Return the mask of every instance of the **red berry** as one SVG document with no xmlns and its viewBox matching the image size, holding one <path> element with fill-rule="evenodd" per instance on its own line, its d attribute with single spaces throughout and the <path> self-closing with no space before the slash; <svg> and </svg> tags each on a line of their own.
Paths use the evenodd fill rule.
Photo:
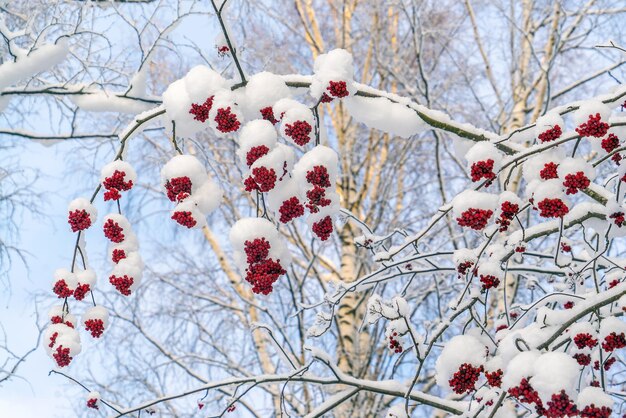
<svg viewBox="0 0 626 418">
<path fill-rule="evenodd" d="M 586 347 L 592 348 L 596 346 L 598 344 L 598 340 L 593 338 L 591 334 L 587 333 L 580 333 L 576 335 L 575 335 L 573 340 L 576 346 L 580 349 L 582 349 Z"/>
<path fill-rule="evenodd" d="M 496 175 L 493 171 L 494 163 L 494 159 L 487 159 L 489 160 L 483 161 L 474 162 L 471 167 L 471 177 L 473 182 L 479 181 L 483 178 L 487 180 L 485 186 L 488 187 L 496 177 Z"/>
<path fill-rule="evenodd" d="M 597 407 L 592 403 L 591 405 L 585 406 L 581 412 L 580 410 L 580 418 L 610 418 L 612 411 L 612 409 L 605 406 Z"/>
<path fill-rule="evenodd" d="M 608 153 L 612 152 L 614 150 L 619 147 L 620 142 L 618 137 L 614 134 L 610 133 L 606 138 L 602 139 L 601 144 L 602 148 Z"/>
<path fill-rule="evenodd" d="M 597 112 L 595 116 L 589 115 L 588 121 L 583 123 L 578 127 L 576 128 L 576 132 L 583 137 L 596 137 L 600 138 L 607 134 L 609 127 L 608 123 L 602 122 L 600 114 Z"/>
<path fill-rule="evenodd" d="M 448 383 L 455 393 L 460 394 L 469 393 L 475 390 L 475 385 L 478 380 L 483 369 L 482 366 L 476 367 L 468 363 L 463 363 L 455 373 Z"/>
<path fill-rule="evenodd" d="M 90 398 L 92 399 L 88 399 L 86 405 L 89 409 L 90 408 L 98 410 L 99 408 L 98 403 L 97 405 L 98 399 L 94 398 Z"/>
<path fill-rule="evenodd" d="M 207 98 L 203 104 L 192 104 L 189 113 L 194 115 L 194 119 L 199 121 L 203 123 L 209 118 L 209 113 L 212 107 L 213 103 L 214 96 L 210 96 L 212 97 Z"/>
<path fill-rule="evenodd" d="M 496 223 L 500 225 L 499 232 L 503 232 L 507 230 L 509 226 L 511 221 L 519 210 L 519 205 L 508 201 L 504 201 L 501 206 L 501 213 L 499 219 L 496 220 Z"/>
<path fill-rule="evenodd" d="M 248 177 L 244 182 L 245 188 L 246 191 L 250 192 L 254 190 L 258 190 L 261 192 L 267 192 L 273 189 L 275 185 L 277 178 L 275 171 L 272 168 L 268 169 L 265 167 L 257 167 L 252 170 L 252 176 Z"/>
<path fill-rule="evenodd" d="M 625 216 L 624 212 L 615 212 L 609 216 L 609 218 L 614 220 L 615 225 L 616 225 L 620 228 L 622 227 L 625 221 Z"/>
<path fill-rule="evenodd" d="M 260 145 L 251 148 L 246 155 L 246 163 L 249 168 L 260 158 L 266 155 L 270 150 L 266 145 Z"/>
<path fill-rule="evenodd" d="M 331 81 L 330 80 L 328 88 L 327 86 L 327 91 L 329 91 L 330 95 L 338 98 L 342 98 L 348 96 L 349 94 L 346 83 L 345 81 L 341 81 L 335 82 L 336 81 Z"/>
<path fill-rule="evenodd" d="M 91 226 L 91 220 L 89 215 L 87 211 L 83 209 L 79 210 L 69 211 L 68 222 L 70 225 L 73 232 L 81 231 L 87 229 Z"/>
<path fill-rule="evenodd" d="M 59 367 L 64 367 L 69 365 L 73 358 L 69 356 L 70 352 L 70 348 L 66 348 L 61 345 L 57 347 L 55 352 L 53 353 L 53 357 Z"/>
<path fill-rule="evenodd" d="M 313 223 L 312 228 L 313 233 L 315 234 L 323 241 L 327 240 L 333 231 L 333 227 L 332 222 L 330 216 L 326 216 L 321 220 L 315 223 Z"/>
<path fill-rule="evenodd" d="M 330 176 L 325 166 L 318 165 L 313 167 L 313 169 L 307 172 L 306 176 L 307 182 L 313 185 L 321 187 L 330 187 L 331 185 L 330 180 Z"/>
<path fill-rule="evenodd" d="M 100 338 L 104 331 L 104 324 L 102 320 L 100 319 L 89 319 L 84 322 L 85 328 L 85 330 L 90 332 L 93 338 Z"/>
<path fill-rule="evenodd" d="M 494 372 L 485 372 L 485 376 L 487 380 L 489 385 L 493 387 L 501 387 L 502 382 L 503 372 L 500 368 Z"/>
<path fill-rule="evenodd" d="M 311 139 L 310 134 L 312 130 L 311 126 L 308 122 L 304 121 L 296 121 L 291 124 L 286 124 L 285 129 L 285 135 L 291 138 L 297 145 L 302 146 L 306 145 Z"/>
<path fill-rule="evenodd" d="M 484 228 L 493 214 L 493 210 L 486 210 L 482 209 L 470 208 L 461 214 L 461 217 L 456 219 L 458 224 L 463 227 L 467 227 L 471 228 L 475 230 L 480 230 Z"/>
<path fill-rule="evenodd" d="M 109 276 L 109 281 L 123 296 L 129 296 L 131 293 L 130 287 L 133 285 L 134 281 L 133 277 L 129 277 L 126 275 L 120 277 L 113 275 Z"/>
<path fill-rule="evenodd" d="M 461 263 L 457 266 L 457 271 L 459 274 L 459 276 L 467 274 L 468 269 L 472 267 L 474 264 L 474 262 L 470 261 L 466 261 Z"/>
<path fill-rule="evenodd" d="M 553 162 L 549 162 L 544 165 L 544 167 L 540 172 L 540 176 L 543 180 L 547 180 L 551 179 L 558 178 L 557 170 L 558 166 L 559 165 Z"/>
<path fill-rule="evenodd" d="M 574 303 L 573 301 L 569 301 L 564 304 L 564 309 L 572 309 L 574 307 Z"/>
<path fill-rule="evenodd" d="M 580 171 L 574 174 L 566 174 L 563 184 L 567 189 L 565 193 L 569 195 L 572 194 L 576 194 L 580 190 L 586 189 L 590 185 L 590 181 L 582 171 Z"/>
<path fill-rule="evenodd" d="M 537 206 L 540 210 L 540 216 L 545 217 L 552 217 L 556 218 L 565 216 L 569 211 L 569 209 L 561 199 L 557 198 L 553 199 L 547 198 L 539 202 Z"/>
<path fill-rule="evenodd" d="M 175 220 L 179 224 L 188 228 L 192 228 L 198 223 L 193 217 L 191 211 L 177 211 L 172 214 L 171 219 Z"/>
<path fill-rule="evenodd" d="M 281 223 L 286 223 L 290 221 L 303 215 L 304 213 L 304 206 L 302 205 L 297 197 L 291 197 L 291 198 L 283 202 L 279 209 Z"/>
<path fill-rule="evenodd" d="M 280 263 L 280 260 L 275 261 L 272 259 L 265 259 L 265 260 L 252 264 L 249 267 L 246 271 L 246 280 L 253 286 L 252 291 L 255 293 L 260 293 L 266 295 L 272 292 L 273 288 L 273 285 L 281 275 L 286 274 L 286 270 L 284 270 Z"/>
<path fill-rule="evenodd" d="M 483 290 L 487 290 L 498 286 L 500 282 L 500 280 L 496 277 L 492 275 L 480 275 L 480 281 L 482 285 Z"/>
<path fill-rule="evenodd" d="M 178 198 L 183 194 L 190 195 L 192 190 L 192 183 L 188 176 L 183 176 L 179 177 L 172 178 L 166 181 L 165 186 L 166 191 L 168 199 L 173 202 L 183 200 Z"/>
<path fill-rule="evenodd" d="M 626 347 L 626 338 L 624 333 L 617 334 L 616 332 L 612 332 L 603 339 L 602 347 L 605 351 L 609 352 Z"/>
<path fill-rule="evenodd" d="M 273 108 L 270 106 L 260 109 L 260 112 L 264 120 L 267 120 L 274 124 L 278 123 L 278 121 L 275 117 L 273 112 Z"/>
<path fill-rule="evenodd" d="M 111 241 L 115 243 L 119 243 L 123 241 L 125 237 L 123 233 L 123 228 L 119 226 L 119 224 L 112 219 L 108 219 L 103 227 L 105 237 Z"/>
<path fill-rule="evenodd" d="M 217 114 L 214 120 L 217 124 L 217 130 L 224 133 L 233 132 L 238 130 L 241 124 L 236 115 L 231 111 L 231 107 L 229 106 L 226 108 L 220 108 L 217 110 Z"/>
<path fill-rule="evenodd" d="M 124 181 L 126 174 L 125 172 L 116 170 L 110 177 L 106 177 L 102 184 L 104 188 L 108 190 L 115 189 L 119 191 L 126 191 L 131 189 L 133 185 L 133 180 Z"/>
<path fill-rule="evenodd" d="M 79 301 L 83 300 L 87 293 L 91 290 L 89 284 L 79 284 L 74 291 L 74 298 Z"/>
<path fill-rule="evenodd" d="M 321 97 L 320 100 L 321 103 L 329 103 L 333 101 L 333 97 L 330 96 L 324 92 Z"/>
<path fill-rule="evenodd" d="M 308 190 L 306 194 L 308 201 L 306 206 L 311 213 L 316 213 L 319 211 L 319 207 L 325 207 L 331 204 L 331 200 L 325 197 L 325 189 L 321 187 L 316 185 L 312 189 Z"/>
<path fill-rule="evenodd" d="M 268 257 L 270 248 L 271 248 L 270 243 L 266 239 L 262 237 L 263 238 L 257 238 L 252 241 L 246 240 L 244 243 L 244 251 L 247 257 L 247 263 L 252 264 L 257 263 L 262 261 Z"/>
<path fill-rule="evenodd" d="M 557 139 L 561 136 L 562 132 L 562 131 L 559 125 L 555 125 L 554 127 L 543 132 L 538 135 L 539 140 L 543 143 L 553 141 Z"/>
<path fill-rule="evenodd" d="M 563 390 L 558 394 L 553 394 L 547 404 L 548 408 L 544 415 L 548 418 L 560 418 L 567 417 L 578 416 L 577 408 L 573 401 L 569 397 Z"/>
<path fill-rule="evenodd" d="M 120 199 L 121 197 L 119 190 L 115 189 L 109 189 L 111 190 L 107 190 L 104 194 L 104 200 L 107 201 L 111 200 L 116 201 Z"/>
<path fill-rule="evenodd" d="M 126 256 L 125 250 L 121 249 L 114 249 L 112 252 L 112 261 L 117 264 L 119 261 L 127 257 Z"/>
<path fill-rule="evenodd" d="M 74 292 L 73 290 L 69 288 L 69 287 L 64 279 L 61 279 L 56 282 L 53 287 L 53 293 L 55 293 L 58 297 L 59 298 L 66 298 L 72 296 Z"/>
<path fill-rule="evenodd" d="M 591 356 L 588 354 L 581 353 L 577 353 L 573 355 L 573 358 L 577 360 L 578 364 L 582 366 L 586 366 L 590 364 L 591 362 Z"/>
</svg>

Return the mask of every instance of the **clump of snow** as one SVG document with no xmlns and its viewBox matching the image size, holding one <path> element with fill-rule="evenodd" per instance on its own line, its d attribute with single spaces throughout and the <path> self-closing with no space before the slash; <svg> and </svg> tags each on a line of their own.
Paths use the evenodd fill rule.
<svg viewBox="0 0 626 418">
<path fill-rule="evenodd" d="M 206 170 L 200 161 L 195 157 L 191 155 L 177 155 L 169 160 L 163 167 L 161 170 L 161 183 L 164 191 L 167 192 L 166 186 L 167 182 L 175 178 L 188 177 L 191 182 L 191 189 L 193 193 L 201 187 L 208 179 Z"/>
<path fill-rule="evenodd" d="M 453 209 L 455 216 L 459 217 L 470 208 L 495 211 L 497 207 L 498 195 L 470 190 L 465 190 L 457 195 L 452 201 Z"/>
<path fill-rule="evenodd" d="M 353 95 L 357 92 L 353 80 L 354 76 L 353 59 L 351 54 L 343 49 L 335 49 L 325 54 L 321 54 L 315 59 L 314 68 L 314 73 L 310 88 L 311 96 L 318 99 L 325 93 L 331 97 L 329 89 L 330 82 L 345 82 L 349 95 Z"/>
<path fill-rule="evenodd" d="M 582 389 L 578 395 L 577 405 L 580 410 L 584 409 L 587 406 L 593 405 L 598 408 L 604 407 L 613 408 L 614 402 L 610 395 L 604 392 L 601 388 L 589 386 Z"/>
<path fill-rule="evenodd" d="M 438 385 L 442 387 L 449 387 L 449 381 L 462 364 L 467 363 L 475 367 L 483 366 L 485 362 L 486 350 L 485 345 L 476 338 L 468 335 L 459 335 L 449 339 L 436 362 L 436 380 Z"/>
<path fill-rule="evenodd" d="M 584 102 L 574 114 L 574 121 L 577 126 L 588 121 L 589 116 L 595 116 L 596 114 L 600 114 L 601 120 L 605 122 L 609 119 L 611 112 L 611 108 L 600 101 L 596 100 L 589 100 Z"/>
<path fill-rule="evenodd" d="M 249 78 L 245 90 L 243 109 L 247 119 L 258 119 L 261 115 L 260 110 L 268 107 L 272 108 L 276 102 L 284 98 L 290 97 L 290 91 L 284 80 L 279 76 L 269 72 L 262 72 L 254 75 Z M 278 119 L 277 115 L 273 116 Z"/>
<path fill-rule="evenodd" d="M 124 181 L 127 182 L 131 181 L 135 183 L 137 179 L 137 175 L 131 164 L 125 161 L 120 160 L 116 160 L 109 163 L 102 167 L 100 177 L 100 181 L 104 182 L 106 178 L 110 178 L 114 175 L 116 171 L 124 174 Z"/>
<path fill-rule="evenodd" d="M 416 112 L 403 104 L 395 103 L 386 98 L 373 98 L 356 96 L 352 96 L 343 100 L 346 108 L 352 117 L 357 121 L 364 124 L 368 127 L 401 137 L 406 138 L 419 133 L 423 131 L 426 125 Z"/>
<path fill-rule="evenodd" d="M 580 371 L 577 361 L 567 354 L 560 352 L 550 352 L 541 355 L 534 363 L 534 372 L 529 382 L 539 395 L 545 406 L 550 401 L 553 394 L 557 394 L 564 390 L 570 399 L 576 399 L 576 387 Z"/>
<path fill-rule="evenodd" d="M 92 225 L 97 220 L 97 216 L 98 212 L 94 205 L 87 199 L 80 197 L 82 198 L 77 198 L 71 201 L 68 206 L 68 212 L 80 211 L 85 210 L 89 216 Z"/>
<path fill-rule="evenodd" d="M 239 133 L 238 138 L 239 147 L 237 151 L 237 155 L 244 166 L 246 165 L 247 154 L 252 148 L 260 146 L 265 146 L 270 150 L 274 148 L 277 142 L 277 134 L 276 130 L 270 121 L 259 119 L 249 121 L 245 124 Z"/>
<path fill-rule="evenodd" d="M 268 257 L 277 260 L 281 260 L 281 265 L 286 265 L 290 262 L 291 256 L 285 244 L 283 239 L 273 223 L 266 219 L 262 218 L 242 218 L 235 223 L 231 229 L 229 235 L 229 239 L 233 248 L 235 260 L 241 269 L 245 270 L 247 266 L 245 250 L 245 241 L 252 241 L 257 238 L 263 238 L 270 243 L 269 253 Z"/>
<path fill-rule="evenodd" d="M 533 376 L 534 372 L 534 364 L 541 355 L 538 351 L 529 351 L 521 352 L 517 351 L 517 354 L 508 361 L 504 361 L 505 367 L 502 382 L 502 388 L 506 390 L 518 386 L 523 378 L 527 378 Z"/>
<path fill-rule="evenodd" d="M 108 328 L 109 322 L 109 314 L 107 309 L 101 306 L 92 306 L 83 313 L 82 318 L 83 324 L 89 320 L 102 320 L 104 329 Z"/>
</svg>

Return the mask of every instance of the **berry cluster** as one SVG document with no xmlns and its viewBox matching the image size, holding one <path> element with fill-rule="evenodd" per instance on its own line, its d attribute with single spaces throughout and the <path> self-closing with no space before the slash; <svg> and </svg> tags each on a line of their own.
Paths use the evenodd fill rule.
<svg viewBox="0 0 626 418">
<path fill-rule="evenodd" d="M 475 367 L 468 363 L 463 363 L 459 368 L 459 369 L 448 382 L 453 391 L 458 394 L 462 394 L 471 392 L 475 390 L 475 385 L 478 380 L 483 369 L 483 366 Z"/>
<path fill-rule="evenodd" d="M 334 98 L 330 96 L 326 93 L 324 92 L 321 97 L 320 100 L 321 103 L 328 103 L 332 102 Z"/>
<path fill-rule="evenodd" d="M 277 179 L 276 173 L 273 168 L 267 168 L 262 166 L 260 167 L 255 167 L 252 171 L 252 175 L 246 178 L 244 181 L 245 190 L 249 192 L 256 190 L 260 192 L 267 192 L 271 190 L 275 187 Z"/>
<path fill-rule="evenodd" d="M 594 116 L 590 114 L 588 120 L 576 128 L 576 132 L 583 137 L 595 137 L 600 138 L 607 134 L 609 128 L 609 124 L 601 121 L 601 117 L 599 113 Z"/>
<path fill-rule="evenodd" d="M 299 120 L 287 125 L 286 123 L 284 133 L 294 141 L 297 145 L 302 146 L 306 145 L 311 139 L 310 135 L 312 130 L 312 126 L 308 122 Z"/>
<path fill-rule="evenodd" d="M 297 197 L 294 196 L 288 199 L 283 202 L 279 209 L 280 217 L 280 223 L 287 223 L 294 219 L 298 218 L 304 214 L 304 207 Z"/>
<path fill-rule="evenodd" d="M 557 139 L 562 135 L 562 131 L 560 126 L 559 125 L 555 125 L 554 127 L 543 132 L 538 135 L 538 138 L 542 143 L 549 142 L 553 141 Z"/>
<path fill-rule="evenodd" d="M 591 362 L 591 357 L 589 354 L 581 353 L 577 353 L 573 355 L 573 358 L 577 360 L 578 364 L 582 366 L 586 366 L 590 364 Z"/>
<path fill-rule="evenodd" d="M 590 348 L 594 348 L 598 343 L 598 340 L 594 338 L 591 334 L 587 333 L 580 333 L 576 335 L 575 335 L 573 339 L 574 342 L 578 349 L 582 349 L 586 347 Z"/>
<path fill-rule="evenodd" d="M 91 289 L 90 285 L 88 284 L 78 284 L 75 289 L 74 292 L 74 298 L 79 301 L 83 300 L 84 298 Z"/>
<path fill-rule="evenodd" d="M 602 139 L 601 143 L 601 147 L 608 153 L 612 152 L 614 150 L 619 147 L 620 142 L 618 137 L 614 134 L 610 133 L 607 137 Z"/>
<path fill-rule="evenodd" d="M 595 404 L 591 404 L 584 407 L 580 412 L 580 418 L 610 418 L 612 411 L 612 409 L 605 406 L 600 407 L 596 407 Z"/>
<path fill-rule="evenodd" d="M 67 280 L 61 279 L 59 280 L 58 280 L 54 283 L 52 291 L 59 297 L 57 298 L 67 298 L 72 296 L 74 292 L 74 289 L 70 288 L 66 281 Z"/>
<path fill-rule="evenodd" d="M 269 252 L 271 248 L 270 242 L 263 238 L 256 238 L 252 241 L 248 240 L 244 242 L 244 250 L 248 267 L 246 270 L 246 280 L 253 286 L 252 291 L 257 294 L 260 293 L 266 295 L 270 293 L 273 289 L 273 285 L 280 276 L 287 273 L 280 264 L 280 260 L 275 261 L 269 257 Z"/>
<path fill-rule="evenodd" d="M 572 174 L 566 174 L 563 184 L 566 188 L 566 194 L 570 195 L 572 194 L 576 194 L 579 190 L 583 190 L 589 187 L 590 181 L 588 177 L 581 171 L 576 172 L 578 173 Z"/>
<path fill-rule="evenodd" d="M 190 211 L 176 211 L 172 214 L 171 218 L 179 224 L 186 227 L 190 229 L 194 227 L 197 223 Z"/>
<path fill-rule="evenodd" d="M 96 398 L 91 398 L 87 400 L 86 406 L 89 408 L 98 410 L 99 408 L 98 403 L 98 399 Z"/>
<path fill-rule="evenodd" d="M 332 220 L 329 215 L 317 222 L 313 223 L 312 228 L 312 232 L 315 234 L 323 241 L 327 240 L 333 231 L 333 227 Z"/>
<path fill-rule="evenodd" d="M 72 232 L 76 232 L 88 229 L 92 224 L 90 215 L 85 209 L 79 210 L 69 211 L 68 222 L 71 226 Z"/>
<path fill-rule="evenodd" d="M 569 397 L 563 389 L 559 394 L 554 394 L 551 396 L 551 400 L 547 402 L 548 409 L 544 413 L 546 417 L 551 418 L 559 418 L 577 416 L 578 414 L 577 408 L 575 404 Z"/>
<path fill-rule="evenodd" d="M 507 231 L 512 219 L 513 219 L 519 210 L 519 205 L 515 203 L 512 203 L 508 201 L 504 201 L 501 206 L 501 212 L 499 217 L 495 222 L 500 225 L 499 232 Z"/>
<path fill-rule="evenodd" d="M 484 185 L 488 187 L 496 177 L 496 175 L 493 171 L 494 163 L 494 159 L 489 159 L 487 160 L 474 162 L 471 166 L 471 177 L 473 182 L 476 182 L 484 178 L 488 181 Z"/>
<path fill-rule="evenodd" d="M 127 257 L 126 253 L 124 249 L 114 249 L 111 254 L 112 261 L 117 264 L 121 260 L 126 258 Z"/>
<path fill-rule="evenodd" d="M 73 359 L 70 355 L 70 348 L 59 345 L 53 353 L 53 357 L 59 367 L 64 367 L 69 365 Z"/>
<path fill-rule="evenodd" d="M 546 180 L 557 178 L 558 178 L 557 170 L 558 166 L 559 165 L 553 162 L 549 162 L 544 165 L 544 168 L 540 171 L 540 175 L 541 179 Z"/>
<path fill-rule="evenodd" d="M 543 405 L 538 393 L 530 384 L 526 378 L 522 378 L 520 384 L 515 387 L 511 387 L 508 391 L 509 395 L 515 397 L 519 402 L 527 404 L 536 404 L 537 411 L 543 410 Z"/>
<path fill-rule="evenodd" d="M 502 383 L 503 371 L 499 369 L 493 372 L 489 372 L 485 371 L 485 376 L 489 385 L 492 387 L 501 387 Z"/>
<path fill-rule="evenodd" d="M 131 293 L 131 287 L 134 283 L 134 278 L 127 275 L 119 276 L 112 275 L 109 277 L 109 281 L 123 296 L 129 296 Z"/>
<path fill-rule="evenodd" d="M 109 239 L 112 242 L 117 243 L 121 243 L 125 239 L 125 235 L 123 233 L 123 228 L 116 222 L 112 219 L 108 219 L 103 225 L 103 229 L 105 237 Z"/>
<path fill-rule="evenodd" d="M 482 284 L 482 290 L 486 290 L 497 287 L 500 283 L 500 279 L 492 275 L 480 275 L 480 281 Z"/>
<path fill-rule="evenodd" d="M 608 218 L 613 219 L 613 222 L 620 228 L 624 225 L 625 219 L 626 221 L 624 212 L 619 211 L 621 212 L 616 212 L 611 214 Z"/>
<path fill-rule="evenodd" d="M 104 331 L 104 323 L 102 319 L 89 319 L 84 322 L 85 327 L 85 331 L 86 330 L 91 333 L 92 337 L 96 338 L 100 338 Z"/>
<path fill-rule="evenodd" d="M 194 120 L 197 120 L 203 123 L 209 118 L 209 113 L 213 105 L 214 96 L 209 96 L 203 104 L 191 104 L 191 108 L 189 110 L 190 114 L 194 115 Z"/>
<path fill-rule="evenodd" d="M 119 200 L 121 197 L 120 191 L 127 191 L 131 189 L 133 185 L 133 180 L 123 181 L 126 176 L 126 172 L 118 170 L 115 170 L 111 176 L 105 178 L 102 184 L 106 191 L 104 194 L 104 201 L 113 200 Z"/>
<path fill-rule="evenodd" d="M 165 187 L 168 199 L 173 202 L 179 202 L 187 198 L 191 194 L 192 188 L 192 183 L 189 177 L 184 176 L 169 179 L 165 183 Z"/>
<path fill-rule="evenodd" d="M 463 227 L 468 227 L 475 230 L 482 230 L 487 224 L 489 220 L 493 214 L 493 210 L 478 209 L 474 208 L 470 208 L 461 214 L 461 217 L 456 219 L 458 224 Z"/>
<path fill-rule="evenodd" d="M 395 338 L 395 337 L 399 336 L 397 332 L 393 332 L 389 337 L 389 349 L 395 353 L 397 354 L 403 352 L 403 348 L 401 345 L 399 340 Z"/>
<path fill-rule="evenodd" d="M 217 125 L 216 129 L 223 133 L 235 132 L 240 128 L 241 122 L 237 119 L 237 115 L 232 112 L 230 106 L 224 108 L 219 108 L 215 117 L 215 121 Z"/>
<path fill-rule="evenodd" d="M 622 155 L 619 153 L 615 153 L 611 158 L 611 159 L 618 167 L 621 163 L 622 158 L 623 159 Z"/>
<path fill-rule="evenodd" d="M 616 332 L 612 332 L 604 338 L 604 340 L 602 343 L 602 348 L 607 352 L 611 352 L 617 349 L 620 349 L 626 347 L 626 338 L 624 333 L 617 334 Z"/>
<path fill-rule="evenodd" d="M 568 301 L 563 305 L 564 309 L 568 310 L 573 308 L 575 305 L 573 301 Z"/>
<path fill-rule="evenodd" d="M 263 119 L 268 121 L 275 125 L 275 124 L 279 122 L 275 117 L 273 112 L 273 108 L 270 106 L 268 106 L 259 110 L 261 114 Z"/>
<path fill-rule="evenodd" d="M 217 52 L 218 52 L 218 56 L 222 58 L 230 54 L 230 48 L 226 45 L 222 45 L 220 46 L 216 46 Z"/>
<path fill-rule="evenodd" d="M 461 276 L 466 275 L 469 269 L 474 265 L 474 261 L 464 261 L 457 266 L 457 271 L 460 277 Z"/>
<path fill-rule="evenodd" d="M 250 148 L 246 155 L 246 163 L 249 168 L 260 158 L 264 156 L 270 152 L 269 148 L 265 145 L 261 145 Z"/>
<path fill-rule="evenodd" d="M 349 95 L 349 93 L 347 89 L 347 85 L 345 81 L 340 81 L 336 82 L 334 81 L 330 81 L 327 90 L 330 94 L 330 95 L 334 97 L 341 98 L 345 97 Z"/>
<path fill-rule="evenodd" d="M 561 199 L 557 198 L 547 198 L 536 204 L 540 211 L 540 216 L 548 218 L 559 218 L 564 216 L 569 213 L 569 209 L 565 203 Z"/>
</svg>

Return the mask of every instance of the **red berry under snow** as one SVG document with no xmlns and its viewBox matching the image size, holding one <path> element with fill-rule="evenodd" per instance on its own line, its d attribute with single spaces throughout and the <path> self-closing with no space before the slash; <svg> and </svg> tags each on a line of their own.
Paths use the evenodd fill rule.
<svg viewBox="0 0 626 418">
<path fill-rule="evenodd" d="M 108 219 L 103 227 L 104 234 L 106 238 L 115 243 L 119 243 L 123 241 L 125 237 L 123 233 L 123 228 L 119 226 L 119 224 L 112 219 Z"/>
<path fill-rule="evenodd" d="M 208 119 L 210 110 L 211 110 L 213 103 L 214 96 L 210 96 L 212 97 L 207 98 L 203 104 L 195 104 L 197 103 L 192 104 L 189 113 L 194 115 L 194 119 L 204 123 Z"/>
<path fill-rule="evenodd" d="M 72 232 L 76 232 L 88 229 L 91 225 L 91 219 L 89 214 L 86 210 L 82 209 L 83 210 L 78 209 L 70 212 L 69 211 L 68 222 L 71 226 Z"/>
<path fill-rule="evenodd" d="M 540 171 L 540 175 L 541 179 L 546 180 L 558 178 L 557 167 L 558 169 L 558 164 L 557 164 L 553 162 L 549 162 L 544 165 L 544 168 Z"/>
<path fill-rule="evenodd" d="M 278 121 L 275 117 L 273 112 L 273 108 L 270 106 L 260 109 L 260 112 L 264 120 L 266 120 L 274 124 L 278 123 Z"/>
<path fill-rule="evenodd" d="M 249 168 L 260 158 L 266 155 L 270 150 L 266 145 L 260 145 L 251 148 L 246 155 L 246 163 Z"/>
<path fill-rule="evenodd" d="M 493 172 L 494 162 L 493 158 L 487 160 L 474 162 L 471 166 L 471 177 L 473 182 L 476 182 L 482 179 L 486 179 L 487 181 L 485 185 L 487 188 L 492 182 L 492 180 L 496 178 L 496 174 Z"/>
<path fill-rule="evenodd" d="M 601 117 L 599 113 L 594 116 L 590 114 L 588 120 L 577 127 L 576 131 L 580 136 L 585 137 L 596 137 L 600 138 L 607 134 L 609 128 L 609 124 L 601 121 Z"/>
<path fill-rule="evenodd" d="M 89 319 L 84 322 L 86 332 L 87 331 L 89 331 L 94 338 L 100 338 L 104 331 L 104 324 L 102 320 L 100 319 Z"/>
<path fill-rule="evenodd" d="M 478 209 L 474 208 L 470 208 L 462 213 L 460 217 L 456 219 L 458 224 L 463 227 L 467 227 L 471 228 L 475 230 L 480 230 L 484 228 L 493 214 L 493 210 Z"/>
<path fill-rule="evenodd" d="M 342 98 L 348 96 L 349 94 L 348 90 L 347 89 L 347 85 L 345 81 L 340 81 L 336 82 L 334 81 L 330 81 L 327 90 L 330 94 L 331 95 L 338 98 Z"/>
<path fill-rule="evenodd" d="M 220 108 L 217 110 L 217 114 L 214 120 L 217 124 L 216 129 L 224 133 L 234 132 L 238 130 L 241 124 L 236 115 L 231 111 L 231 107 L 229 106 L 225 108 Z"/>
<path fill-rule="evenodd" d="M 165 186 L 166 191 L 168 199 L 172 202 L 184 200 L 181 197 L 190 195 L 192 190 L 192 183 L 188 176 L 183 176 L 179 177 L 172 178 L 166 181 Z"/>
<path fill-rule="evenodd" d="M 333 225 L 330 216 L 326 216 L 321 220 L 315 223 L 313 223 L 312 228 L 313 233 L 315 234 L 323 241 L 327 240 L 333 231 Z"/>
<path fill-rule="evenodd" d="M 580 171 L 574 174 L 566 174 L 563 184 L 567 189 L 565 193 L 569 195 L 572 194 L 576 194 L 580 190 L 586 189 L 590 185 L 590 181 L 582 171 Z"/>
<path fill-rule="evenodd" d="M 280 217 L 280 223 L 287 223 L 294 219 L 299 217 L 304 214 L 304 206 L 302 205 L 297 197 L 291 197 L 291 198 L 283 202 L 279 209 Z"/>
<path fill-rule="evenodd" d="M 172 214 L 171 219 L 175 220 L 179 224 L 188 228 L 193 228 L 197 223 L 190 211 L 177 211 Z"/>
<path fill-rule="evenodd" d="M 562 135 L 562 131 L 560 126 L 559 125 L 555 125 L 554 127 L 543 132 L 538 135 L 539 140 L 543 143 L 553 141 L 557 139 Z"/>
<path fill-rule="evenodd" d="M 468 363 L 463 363 L 459 368 L 459 369 L 448 382 L 455 393 L 460 394 L 468 393 L 475 390 L 475 385 L 478 380 L 483 369 L 482 366 L 476 367 Z"/>
<path fill-rule="evenodd" d="M 306 145 L 311 139 L 310 134 L 312 130 L 311 126 L 308 122 L 304 121 L 296 121 L 291 124 L 285 124 L 285 134 L 293 140 L 297 145 L 302 146 Z"/>
<path fill-rule="evenodd" d="M 556 218 L 565 216 L 569 211 L 569 209 L 565 203 L 561 199 L 557 198 L 553 199 L 547 198 L 536 204 L 540 211 L 540 216 L 545 217 L 552 217 Z"/>
<path fill-rule="evenodd" d="M 126 275 L 120 277 L 113 275 L 109 276 L 109 281 L 122 295 L 129 296 L 131 293 L 130 287 L 135 283 L 133 278 Z"/>
</svg>

